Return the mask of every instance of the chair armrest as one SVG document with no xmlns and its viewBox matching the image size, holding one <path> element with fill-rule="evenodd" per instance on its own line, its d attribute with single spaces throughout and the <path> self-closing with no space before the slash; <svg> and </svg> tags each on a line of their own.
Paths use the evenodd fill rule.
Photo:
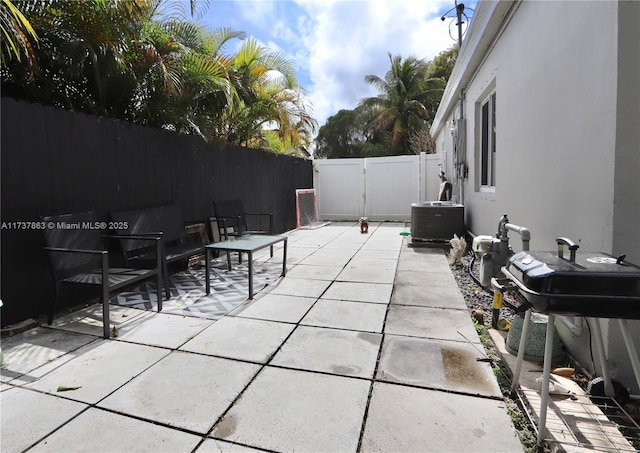
<svg viewBox="0 0 640 453">
<path fill-rule="evenodd" d="M 245 216 L 269 216 L 269 234 L 273 234 L 273 214 L 271 213 L 245 213 Z"/>
<path fill-rule="evenodd" d="M 45 250 L 53 252 L 77 253 L 88 254 L 108 254 L 108 251 L 104 250 L 96 250 L 78 249 L 74 249 L 55 247 L 44 247 Z"/>
<path fill-rule="evenodd" d="M 163 232 L 156 232 L 152 233 L 142 233 L 134 234 L 128 235 L 130 234 L 106 235 L 102 235 L 103 238 L 108 239 L 127 239 L 146 240 L 150 241 L 152 240 L 157 241 L 162 239 Z"/>
</svg>

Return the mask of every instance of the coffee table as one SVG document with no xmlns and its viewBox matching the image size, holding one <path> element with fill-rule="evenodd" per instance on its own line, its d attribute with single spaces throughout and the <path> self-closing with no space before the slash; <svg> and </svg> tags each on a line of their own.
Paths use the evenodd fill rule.
<svg viewBox="0 0 640 453">
<path fill-rule="evenodd" d="M 279 236 L 256 234 L 246 234 L 221 242 L 209 244 L 205 246 L 205 263 L 206 295 L 210 294 L 210 275 L 211 251 L 233 252 L 248 253 L 248 267 L 249 295 L 248 299 L 253 299 L 253 253 L 264 248 L 272 246 L 280 242 L 284 242 L 282 276 L 286 276 L 287 236 Z"/>
</svg>

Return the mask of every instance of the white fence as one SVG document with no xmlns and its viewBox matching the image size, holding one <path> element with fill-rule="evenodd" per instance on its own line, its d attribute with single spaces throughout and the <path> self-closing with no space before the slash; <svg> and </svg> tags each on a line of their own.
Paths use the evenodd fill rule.
<svg viewBox="0 0 640 453">
<path fill-rule="evenodd" d="M 319 218 L 323 220 L 356 220 L 365 215 L 371 220 L 386 221 L 398 221 L 411 220 L 411 204 L 416 202 L 437 199 L 440 182 L 438 175 L 438 165 L 442 164 L 445 169 L 446 165 L 441 154 L 426 154 L 415 155 L 349 159 L 320 159 L 314 161 L 314 188 L 316 189 Z"/>
</svg>

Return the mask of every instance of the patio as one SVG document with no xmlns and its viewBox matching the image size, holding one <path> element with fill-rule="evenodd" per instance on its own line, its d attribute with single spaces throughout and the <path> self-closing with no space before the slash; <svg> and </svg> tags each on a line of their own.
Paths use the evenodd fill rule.
<svg viewBox="0 0 640 453">
<path fill-rule="evenodd" d="M 121 294 L 111 312 L 112 324 L 117 325 L 117 338 L 101 339 L 100 308 L 96 305 L 56 320 L 52 327 L 39 327 L 3 341 L 2 396 L 2 451 L 17 451 L 257 451 L 353 452 L 358 451 L 522 451 L 489 363 L 477 360 L 486 356 L 442 249 L 409 248 L 404 223 L 371 223 L 368 234 L 361 234 L 356 223 L 337 223 L 314 230 L 297 229 L 288 233 L 287 277 L 279 278 L 282 264 L 280 253 L 269 259 L 268 249 L 256 257 L 255 300 L 246 300 L 246 277 L 235 259 L 233 272 L 225 273 L 226 257 L 213 264 L 217 276 L 210 296 L 204 298 L 203 269 L 191 269 L 174 277 L 172 296 L 161 313 L 153 312 L 153 300 L 145 300 L 144 292 Z"/>
</svg>

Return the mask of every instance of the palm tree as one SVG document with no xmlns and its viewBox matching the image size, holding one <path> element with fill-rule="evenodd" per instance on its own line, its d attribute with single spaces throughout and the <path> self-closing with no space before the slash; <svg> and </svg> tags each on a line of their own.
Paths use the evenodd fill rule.
<svg viewBox="0 0 640 453">
<path fill-rule="evenodd" d="M 28 68 L 32 69 L 36 62 L 32 41 L 37 42 L 38 38 L 36 32 L 20 10 L 9 0 L 0 0 L 0 19 L 1 39 L 2 43 L 0 47 L 0 64 L 5 67 L 5 62 L 14 59 L 21 62 L 24 55 Z"/>
<path fill-rule="evenodd" d="M 253 39 L 246 40 L 236 55 L 225 54 L 224 47 L 231 39 L 246 39 L 245 34 L 226 28 L 210 31 L 190 19 L 200 6 L 208 6 L 209 0 L 190 0 L 190 15 L 186 10 L 186 3 L 175 0 L 86 0 L 74 2 L 67 0 L 0 0 L 0 17 L 4 36 L 26 36 L 25 31 L 16 25 L 23 18 L 23 28 L 30 21 L 39 38 L 34 60 L 39 63 L 35 72 L 15 59 L 21 55 L 18 44 L 28 42 L 15 39 L 2 48 L 2 94 L 50 105 L 112 117 L 200 136 L 207 140 L 265 148 L 275 141 L 264 134 L 265 129 L 275 130 L 284 148 L 301 148 L 307 144 L 315 123 L 306 105 L 291 62 L 284 55 L 264 49 Z"/>
<path fill-rule="evenodd" d="M 428 63 L 411 56 L 403 60 L 400 56 L 393 56 L 389 54 L 391 68 L 383 79 L 375 75 L 367 75 L 364 80 L 378 90 L 379 96 L 362 99 L 360 105 L 377 108 L 378 112 L 376 119 L 376 128 L 386 130 L 391 136 L 390 155 L 411 154 L 409 138 L 412 133 L 424 127 L 430 115 L 425 105 L 433 93 L 442 91 L 442 80 L 428 78 Z"/>
<path fill-rule="evenodd" d="M 253 39 L 247 39 L 233 57 L 230 72 L 230 79 L 233 91 L 231 102 L 220 119 L 223 125 L 219 128 L 225 142 L 259 148 L 268 147 L 273 138 L 265 135 L 265 130 L 276 130 L 281 142 L 295 148 L 307 146 L 310 140 L 310 133 L 317 125 L 312 117 L 309 108 L 305 103 L 302 89 L 296 79 L 293 65 L 287 57 L 278 52 L 273 52 L 261 46 Z"/>
<path fill-rule="evenodd" d="M 32 74 L 21 65 L 13 64 L 3 72 L 3 88 L 10 94 L 51 105 L 106 115 L 124 110 L 130 101 L 129 93 L 135 84 L 131 79 L 131 68 L 128 64 L 130 54 L 135 44 L 139 24 L 145 19 L 146 11 L 153 6 L 153 0 L 134 0 L 121 2 L 92 0 L 72 3 L 67 0 L 14 0 L 39 37 L 34 53 L 38 63 L 36 72 Z"/>
</svg>

